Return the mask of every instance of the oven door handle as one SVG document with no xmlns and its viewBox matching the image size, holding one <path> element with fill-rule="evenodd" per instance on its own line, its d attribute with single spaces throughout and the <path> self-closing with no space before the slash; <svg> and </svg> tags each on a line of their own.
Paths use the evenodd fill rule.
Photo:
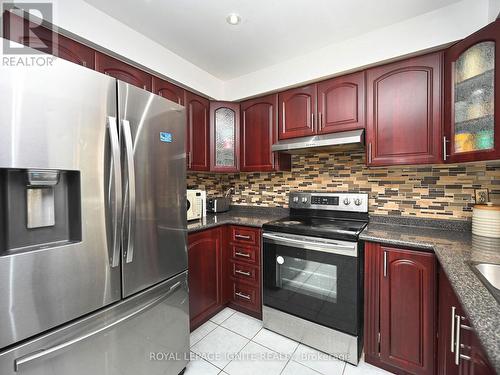
<svg viewBox="0 0 500 375">
<path fill-rule="evenodd" d="M 272 243 L 287 246 L 293 246 L 300 247 L 305 249 L 326 252 L 334 254 L 343 255 L 354 257 L 357 257 L 357 244 L 353 243 L 352 245 L 343 245 L 335 242 L 319 241 L 311 241 L 307 240 L 281 236 L 276 234 L 263 233 L 264 240 Z"/>
</svg>

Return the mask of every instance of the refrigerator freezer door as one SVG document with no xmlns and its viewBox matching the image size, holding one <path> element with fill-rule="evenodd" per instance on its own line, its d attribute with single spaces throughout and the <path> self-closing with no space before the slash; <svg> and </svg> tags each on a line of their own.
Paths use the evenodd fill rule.
<svg viewBox="0 0 500 375">
<path fill-rule="evenodd" d="M 118 105 L 122 151 L 122 169 L 124 192 L 123 228 L 122 247 L 123 297 L 128 296 L 169 278 L 187 269 L 187 253 L 186 238 L 187 234 L 186 207 L 185 128 L 185 111 L 184 107 L 141 89 L 118 81 Z"/>
<path fill-rule="evenodd" d="M 77 240 L 38 246 L 34 248 L 8 248 L 9 233 L 16 233 L 11 227 L 16 220 L 16 227 L 36 239 L 51 230 L 50 226 L 29 228 L 20 215 L 24 215 L 25 209 L 11 209 L 9 216 L 5 213 L 16 204 L 0 187 L 0 243 L 0 300 L 0 348 L 4 347 L 99 309 L 121 298 L 120 269 L 115 256 L 115 268 L 111 264 L 114 252 L 119 258 L 119 249 L 113 252 L 112 228 L 120 224 L 111 222 L 106 203 L 109 196 L 111 211 L 119 204 L 119 176 L 110 173 L 110 165 L 118 160 L 112 158 L 109 129 L 116 130 L 116 79 L 56 58 L 49 66 L 0 66 L 0 169 L 0 173 L 17 173 L 20 169 L 61 170 L 74 177 L 73 183 L 76 199 L 62 193 L 61 201 L 74 208 L 72 212 L 81 217 L 55 216 L 55 224 L 77 222 L 73 229 L 78 233 Z M 26 194 L 21 183 L 16 188 L 21 197 Z"/>
<path fill-rule="evenodd" d="M 5 375 L 82 375 L 95 374 L 118 375 L 132 375 L 145 374 L 152 375 L 177 374 L 187 365 L 189 352 L 189 320 L 188 309 L 189 301 L 187 289 L 187 271 L 167 281 L 108 308 L 34 340 L 13 348 L 0 354 L 0 374 Z"/>
</svg>

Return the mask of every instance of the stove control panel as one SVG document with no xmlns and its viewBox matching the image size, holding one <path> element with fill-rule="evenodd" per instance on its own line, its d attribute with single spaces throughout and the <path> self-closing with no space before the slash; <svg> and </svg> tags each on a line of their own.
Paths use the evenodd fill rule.
<svg viewBox="0 0 500 375">
<path fill-rule="evenodd" d="M 334 193 L 312 192 L 291 192 L 289 196 L 289 206 L 293 209 L 302 209 L 329 210 L 368 213 L 368 194 L 364 193 Z"/>
</svg>

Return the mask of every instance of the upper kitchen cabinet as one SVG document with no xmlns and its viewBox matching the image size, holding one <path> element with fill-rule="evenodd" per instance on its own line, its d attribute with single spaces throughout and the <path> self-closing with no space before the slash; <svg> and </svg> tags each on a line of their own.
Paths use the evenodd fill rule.
<svg viewBox="0 0 500 375">
<path fill-rule="evenodd" d="M 217 172 L 237 172 L 239 167 L 238 161 L 239 149 L 239 136 L 240 108 L 238 103 L 222 102 L 210 102 L 210 130 L 211 170 Z"/>
<path fill-rule="evenodd" d="M 154 93 L 176 103 L 184 106 L 184 90 L 181 88 L 169 82 L 153 76 L 152 81 L 153 93 Z"/>
<path fill-rule="evenodd" d="M 447 160 L 451 162 L 464 162 L 481 160 L 500 159 L 500 117 L 498 109 L 500 105 L 500 95 L 497 90 L 500 85 L 500 58 L 498 52 L 498 45 L 500 41 L 500 21 L 497 20 L 451 47 L 447 50 L 445 60 L 446 65 L 445 92 L 446 113 L 445 122 L 449 153 Z"/>
<path fill-rule="evenodd" d="M 107 55 L 106 55 L 96 51 L 95 60 L 95 70 L 113 77 L 125 82 L 149 91 L 151 91 L 152 85 L 152 76 L 145 72 L 128 64 Z"/>
<path fill-rule="evenodd" d="M 245 101 L 240 103 L 241 113 L 241 132 L 240 161 L 240 170 L 245 172 L 256 171 L 275 171 L 279 170 L 290 169 L 290 155 L 278 153 L 274 153 L 270 150 L 272 145 L 277 139 L 277 120 L 278 94 L 258 98 Z"/>
<path fill-rule="evenodd" d="M 93 49 L 66 37 L 60 35 L 45 27 L 38 26 L 19 16 L 9 12 L 4 12 L 4 38 L 14 41 L 45 53 L 52 54 L 63 59 L 83 66 L 94 70 L 94 65 L 95 53 Z M 27 33 L 25 31 L 36 27 L 36 36 L 33 30 Z"/>
<path fill-rule="evenodd" d="M 188 170 L 197 171 L 210 171 L 210 140 L 209 111 L 209 100 L 185 90 L 185 96 L 184 101 L 187 114 L 187 131 L 186 135 L 187 145 L 187 166 Z"/>
<path fill-rule="evenodd" d="M 442 74 L 443 52 L 437 52 L 369 69 L 366 74 L 367 88 L 367 117 L 366 124 L 367 164 L 371 166 L 379 166 L 403 164 L 426 164 L 442 162 L 443 149 L 442 136 Z"/>
<path fill-rule="evenodd" d="M 279 130 L 278 135 L 280 140 L 311 135 L 315 134 L 315 120 L 317 92 L 317 84 L 307 86 L 293 89 L 279 93 Z"/>
<path fill-rule="evenodd" d="M 331 79 L 318 83 L 318 129 L 317 133 L 321 134 L 359 129 L 365 127 L 365 72 L 358 72 L 356 73 Z"/>
</svg>

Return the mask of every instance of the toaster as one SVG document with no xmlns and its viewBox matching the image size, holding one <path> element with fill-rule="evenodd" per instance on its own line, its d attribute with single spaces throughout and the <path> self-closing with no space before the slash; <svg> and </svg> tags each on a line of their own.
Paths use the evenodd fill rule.
<svg viewBox="0 0 500 375">
<path fill-rule="evenodd" d="M 231 197 L 212 197 L 207 199 L 206 207 L 207 211 L 207 212 L 216 213 L 225 212 L 229 210 L 230 208 Z"/>
</svg>

